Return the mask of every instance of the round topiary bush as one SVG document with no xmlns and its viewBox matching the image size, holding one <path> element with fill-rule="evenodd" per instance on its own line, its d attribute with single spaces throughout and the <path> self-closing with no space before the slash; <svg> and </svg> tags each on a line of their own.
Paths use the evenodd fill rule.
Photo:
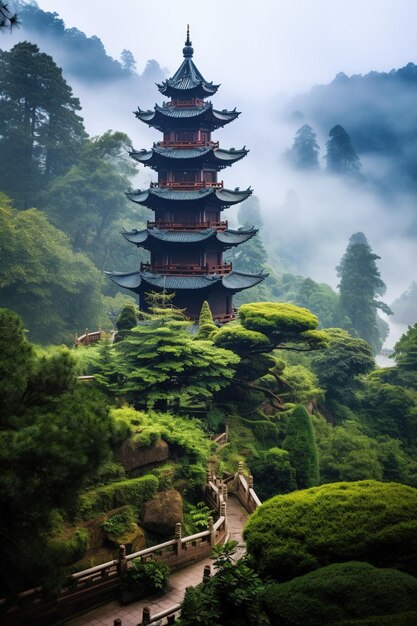
<svg viewBox="0 0 417 626">
<path fill-rule="evenodd" d="M 382 483 L 375 481 L 361 481 L 350 483 L 334 483 L 275 497 L 264 504 L 251 516 L 244 531 L 248 551 L 256 563 L 258 571 L 277 580 L 284 581 L 332 563 L 351 561 L 366 561 L 380 567 L 391 567 L 405 571 L 413 575 L 417 574 L 417 489 L 396 483 Z"/>
<path fill-rule="evenodd" d="M 388 568 L 382 569 L 363 562 L 349 562 L 329 565 L 284 583 L 275 583 L 267 586 L 263 595 L 264 608 L 272 624 L 284 624 L 288 626 L 321 626 L 325 624 L 337 624 L 342 621 L 371 616 L 394 616 L 401 612 L 417 611 L 417 580 L 413 577 L 397 570 Z"/>
</svg>

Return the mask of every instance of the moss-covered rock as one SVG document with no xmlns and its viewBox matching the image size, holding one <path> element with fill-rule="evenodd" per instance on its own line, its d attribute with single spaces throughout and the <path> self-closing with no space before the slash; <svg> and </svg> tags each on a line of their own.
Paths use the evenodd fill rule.
<svg viewBox="0 0 417 626">
<path fill-rule="evenodd" d="M 141 446 L 130 440 L 126 440 L 115 452 L 115 457 L 121 464 L 128 473 L 135 469 L 162 462 L 168 459 L 169 455 L 169 450 L 168 445 L 164 440 L 159 440 L 152 445 L 148 446 Z"/>
<path fill-rule="evenodd" d="M 91 518 L 99 514 L 124 505 L 131 505 L 139 515 L 141 513 L 143 505 L 147 500 L 151 499 L 158 489 L 158 479 L 152 475 L 146 475 L 141 477 L 112 483 L 83 493 L 80 497 L 79 513 L 82 518 Z"/>
<path fill-rule="evenodd" d="M 145 503 L 142 520 L 144 528 L 157 533 L 165 535 L 173 535 L 176 523 L 181 522 L 183 518 L 182 499 L 180 494 L 175 490 L 167 490 L 156 494 L 152 499 Z"/>
</svg>

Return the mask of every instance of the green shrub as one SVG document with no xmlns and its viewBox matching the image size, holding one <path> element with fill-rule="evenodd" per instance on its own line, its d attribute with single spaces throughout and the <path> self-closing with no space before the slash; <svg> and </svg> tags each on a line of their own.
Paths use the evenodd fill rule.
<svg viewBox="0 0 417 626">
<path fill-rule="evenodd" d="M 275 447 L 265 451 L 261 451 L 255 456 L 250 457 L 249 462 L 250 469 L 254 479 L 254 488 L 257 494 L 262 501 L 267 499 L 275 495 L 286 493 L 293 491 L 297 488 L 295 477 L 295 470 L 290 462 L 289 453 L 285 450 Z"/>
<path fill-rule="evenodd" d="M 355 560 L 368 562 L 380 567 L 393 567 L 413 574 L 417 573 L 417 489 L 396 483 L 380 483 L 373 480 L 349 483 L 335 483 L 275 497 L 263 504 L 250 518 L 244 531 L 248 551 L 254 559 L 260 572 L 279 580 L 287 580 L 332 563 Z"/>
<path fill-rule="evenodd" d="M 255 436 L 262 445 L 266 447 L 272 446 L 276 445 L 278 441 L 278 437 L 279 433 L 276 425 L 268 420 L 263 420 L 259 419 L 255 420 L 250 420 L 242 418 L 242 423 L 243 423 L 251 428 Z"/>
<path fill-rule="evenodd" d="M 135 524 L 135 515 L 133 509 L 130 507 L 123 511 L 112 516 L 105 521 L 101 526 L 106 533 L 116 536 L 122 535 L 130 531 L 134 522 Z"/>
<path fill-rule="evenodd" d="M 131 565 L 124 573 L 122 577 L 122 584 L 128 589 L 133 591 L 142 586 L 146 587 L 146 591 L 150 594 L 157 591 L 162 591 L 166 590 L 170 573 L 170 569 L 163 561 L 153 560 L 146 562 L 142 562 L 140 558 L 133 560 Z"/>
<path fill-rule="evenodd" d="M 319 469 L 318 452 L 313 429 L 311 417 L 307 411 L 302 405 L 297 405 L 290 413 L 288 417 L 286 432 L 286 436 L 283 443 L 283 448 L 289 452 L 291 463 L 296 470 L 296 476 L 297 486 L 301 489 L 311 487 L 318 483 L 319 475 Z"/>
<path fill-rule="evenodd" d="M 80 497 L 79 513 L 82 518 L 91 518 L 98 515 L 103 512 L 125 505 L 131 505 L 134 509 L 136 513 L 140 515 L 143 504 L 154 496 L 158 489 L 158 479 L 152 475 L 146 475 L 141 477 L 117 482 L 85 492 Z"/>
<path fill-rule="evenodd" d="M 87 529 L 83 528 L 76 528 L 71 537 L 63 539 L 64 538 L 55 538 L 50 541 L 49 546 L 54 562 L 63 566 L 69 565 L 80 559 L 87 549 L 89 538 L 89 533 Z"/>
<path fill-rule="evenodd" d="M 417 580 L 411 576 L 393 569 L 380 569 L 364 562 L 349 562 L 333 564 L 287 582 L 270 584 L 265 590 L 263 598 L 266 611 L 272 624 L 284 624 L 288 626 L 319 626 L 338 623 L 342 620 L 380 616 L 391 616 L 399 612 L 417 610 Z"/>
</svg>

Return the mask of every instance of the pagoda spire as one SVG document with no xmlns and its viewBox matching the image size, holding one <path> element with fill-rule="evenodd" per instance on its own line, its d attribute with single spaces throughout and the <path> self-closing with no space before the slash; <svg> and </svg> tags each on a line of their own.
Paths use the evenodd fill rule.
<svg viewBox="0 0 417 626">
<path fill-rule="evenodd" d="M 187 35 L 185 43 L 185 47 L 183 49 L 183 54 L 184 58 L 192 58 L 194 51 L 194 50 L 192 46 L 192 42 L 190 39 L 190 33 L 189 24 L 187 24 Z"/>
</svg>

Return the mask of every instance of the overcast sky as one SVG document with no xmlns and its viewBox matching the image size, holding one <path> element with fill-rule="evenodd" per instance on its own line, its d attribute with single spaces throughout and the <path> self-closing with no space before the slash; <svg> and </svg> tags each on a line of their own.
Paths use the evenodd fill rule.
<svg viewBox="0 0 417 626">
<path fill-rule="evenodd" d="M 139 70 L 148 58 L 154 58 L 174 72 L 180 60 L 186 25 L 190 23 L 195 55 L 199 67 L 208 80 L 225 83 L 233 90 L 243 89 L 244 81 L 248 88 L 262 91 L 266 95 L 280 91 L 291 92 L 308 89 L 312 84 L 329 82 L 340 70 L 348 74 L 397 68 L 417 59 L 417 0 L 258 0 L 254 2 L 246 0 L 155 0 L 37 0 L 41 9 L 58 12 L 68 27 L 77 27 L 88 35 L 96 35 L 101 38 L 109 54 L 117 59 L 124 48 L 130 49 L 136 57 Z"/>
</svg>

